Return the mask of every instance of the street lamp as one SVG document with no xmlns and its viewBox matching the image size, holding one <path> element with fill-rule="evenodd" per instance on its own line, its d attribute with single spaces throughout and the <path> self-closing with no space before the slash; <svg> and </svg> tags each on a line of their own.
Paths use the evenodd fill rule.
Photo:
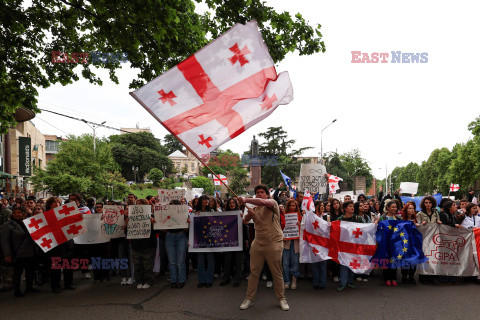
<svg viewBox="0 0 480 320">
<path fill-rule="evenodd" d="M 97 127 L 104 125 L 106 122 L 107 121 L 103 121 L 100 125 L 86 121 L 87 120 L 83 119 L 81 120 L 88 125 L 93 131 L 93 144 L 94 154 L 95 156 L 96 146 L 96 137 L 95 132 Z"/>
<path fill-rule="evenodd" d="M 134 174 L 134 179 L 136 185 L 136 175 L 138 171 L 139 168 L 134 166 L 132 166 L 132 170 Z"/>
<path fill-rule="evenodd" d="M 321 130 L 321 155 L 322 165 L 323 163 L 323 131 L 331 125 L 337 121 L 337 119 L 334 119 L 334 120 Z"/>
</svg>

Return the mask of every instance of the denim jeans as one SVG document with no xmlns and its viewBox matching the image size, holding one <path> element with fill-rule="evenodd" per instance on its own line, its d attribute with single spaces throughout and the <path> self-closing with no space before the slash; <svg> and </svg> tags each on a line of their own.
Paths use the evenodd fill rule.
<svg viewBox="0 0 480 320">
<path fill-rule="evenodd" d="M 214 274 L 215 264 L 214 256 L 213 252 L 207 252 L 203 253 L 198 253 L 198 279 L 199 283 L 213 283 L 213 278 Z M 208 266 L 206 270 L 205 268 L 205 256 L 207 259 Z"/>
<path fill-rule="evenodd" d="M 295 253 L 294 240 L 290 240 L 290 249 L 285 249 L 284 248 L 282 258 L 283 272 L 284 284 L 290 284 L 290 275 L 297 277 L 300 275 L 299 268 L 299 253 Z"/>
<path fill-rule="evenodd" d="M 186 262 L 187 239 L 185 232 L 175 233 L 175 234 L 167 232 L 165 243 L 169 263 L 170 279 L 171 283 L 185 283 L 186 279 L 186 267 L 185 260 Z"/>
<path fill-rule="evenodd" d="M 354 274 L 354 272 L 350 270 L 347 266 L 340 265 L 340 274 L 339 285 L 343 287 L 347 286 L 347 284 L 353 284 Z"/>
<path fill-rule="evenodd" d="M 316 286 L 324 288 L 326 287 L 327 269 L 327 261 L 322 261 L 320 262 L 312 263 L 313 282 L 312 281 L 313 286 Z"/>
<path fill-rule="evenodd" d="M 121 239 L 118 244 L 118 255 L 120 259 L 128 259 L 128 268 L 126 269 L 120 269 L 119 272 L 121 276 L 126 278 L 128 277 L 132 277 L 132 273 L 131 270 L 133 269 L 132 266 L 131 251 L 130 244 L 127 239 L 123 238 L 119 238 Z"/>
</svg>

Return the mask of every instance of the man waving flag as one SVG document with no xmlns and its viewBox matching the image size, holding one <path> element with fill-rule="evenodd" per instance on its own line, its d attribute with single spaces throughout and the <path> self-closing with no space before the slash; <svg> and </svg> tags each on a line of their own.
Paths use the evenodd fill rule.
<svg viewBox="0 0 480 320">
<path fill-rule="evenodd" d="M 252 21 L 245 24 L 237 24 L 217 39 L 164 74 L 154 79 L 131 95 L 171 133 L 199 158 L 205 157 L 221 145 L 234 138 L 269 115 L 281 104 L 288 104 L 293 98 L 293 89 L 287 72 L 277 74 L 273 61 L 258 29 L 256 21 Z"/>
</svg>

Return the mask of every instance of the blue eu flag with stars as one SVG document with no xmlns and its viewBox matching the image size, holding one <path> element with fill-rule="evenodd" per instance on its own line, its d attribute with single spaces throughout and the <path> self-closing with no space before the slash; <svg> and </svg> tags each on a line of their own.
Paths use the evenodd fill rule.
<svg viewBox="0 0 480 320">
<path fill-rule="evenodd" d="M 376 234 L 377 250 L 370 261 L 374 264 L 378 264 L 381 267 L 397 268 L 399 267 L 407 269 L 412 266 L 423 263 L 427 261 L 422 249 L 422 234 L 418 231 L 413 222 L 400 220 L 386 220 L 378 223 Z"/>
</svg>

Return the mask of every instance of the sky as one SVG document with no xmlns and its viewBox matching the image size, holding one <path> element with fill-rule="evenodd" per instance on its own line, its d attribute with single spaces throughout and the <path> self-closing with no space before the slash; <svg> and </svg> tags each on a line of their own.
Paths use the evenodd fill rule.
<svg viewBox="0 0 480 320">
<path fill-rule="evenodd" d="M 294 99 L 289 105 L 280 105 L 272 115 L 221 147 L 240 153 L 248 150 L 252 137 L 266 131 L 268 127 L 281 126 L 295 142 L 295 147 L 313 147 L 303 155 L 319 157 L 321 142 L 321 130 L 335 119 L 338 120 L 322 132 L 323 152 L 343 153 L 357 148 L 368 162 L 375 176 L 381 179 L 395 167 L 426 160 L 434 149 L 445 147 L 451 149 L 456 143 L 465 142 L 472 137 L 466 126 L 480 115 L 478 91 L 479 83 L 480 60 L 475 56 L 480 50 L 480 44 L 477 40 L 480 21 L 477 16 L 480 4 L 473 1 L 458 0 L 454 3 L 445 1 L 384 1 L 266 0 L 278 12 L 301 13 L 310 24 L 320 24 L 327 52 L 302 57 L 292 52 L 276 66 L 277 72 L 288 71 L 293 85 Z M 56 85 L 39 91 L 39 107 L 100 123 L 104 121 L 111 127 L 148 127 L 157 138 L 163 138 L 167 131 L 129 95 L 128 85 L 137 75 L 138 71 L 123 63 L 123 68 L 117 72 L 120 83 L 116 85 L 109 80 L 106 72 L 98 72 L 104 80 L 104 86 L 96 86 L 83 79 L 67 86 Z M 37 115 L 33 122 L 42 133 L 59 135 L 92 133 L 92 129 L 84 123 L 44 112 Z M 391 63 L 391 53 L 387 63 L 352 63 L 352 50 L 366 53 L 400 51 L 404 53 L 428 53 L 428 63 Z M 119 133 L 111 129 L 98 128 L 95 133 L 100 137 Z"/>
</svg>

